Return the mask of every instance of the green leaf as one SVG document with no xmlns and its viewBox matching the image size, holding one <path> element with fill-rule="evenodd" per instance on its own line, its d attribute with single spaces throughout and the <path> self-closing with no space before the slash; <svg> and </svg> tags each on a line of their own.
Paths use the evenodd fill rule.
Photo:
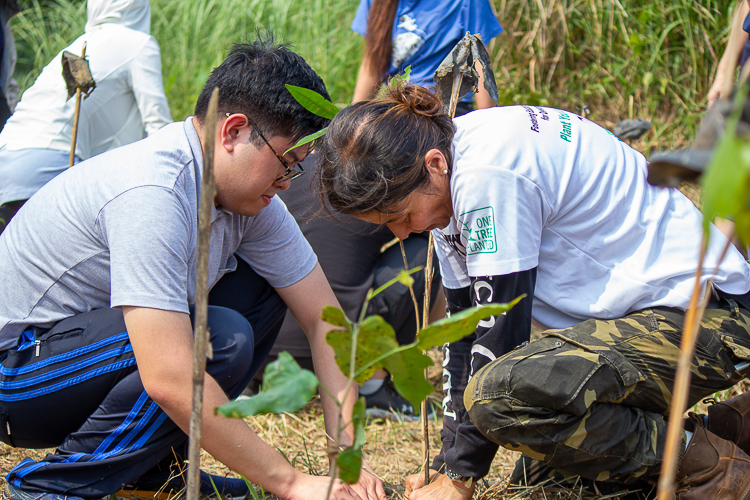
<svg viewBox="0 0 750 500">
<path fill-rule="evenodd" d="M 403 73 L 397 74 L 390 78 L 386 83 L 382 84 L 378 91 L 377 96 L 379 98 L 383 96 L 388 88 L 394 88 L 399 85 L 407 83 L 410 81 L 411 73 L 411 66 L 407 66 Z"/>
<path fill-rule="evenodd" d="M 250 493 L 254 500 L 260 500 L 253 484 L 246 477 L 241 474 L 240 475 L 240 476 L 244 481 Z M 222 498 L 221 494 L 216 498 Z"/>
<path fill-rule="evenodd" d="M 362 464 L 362 453 L 361 449 L 356 449 L 353 447 L 344 450 L 337 455 L 337 462 L 339 469 L 339 477 L 343 483 L 352 484 L 357 482 L 360 475 Z"/>
<path fill-rule="evenodd" d="M 218 498 L 223 498 L 221 494 L 215 484 L 210 474 L 209 476 L 208 476 L 213 490 L 217 497 Z"/>
<path fill-rule="evenodd" d="M 432 365 L 432 360 L 421 352 L 416 346 L 406 348 L 399 346 L 393 329 L 382 317 L 376 315 L 365 318 L 361 323 L 357 341 L 357 351 L 355 361 L 355 373 L 360 372 L 354 379 L 359 385 L 371 377 L 376 370 L 383 369 L 389 371 L 395 387 L 399 393 L 416 407 L 433 391 L 433 387 L 424 377 L 424 369 Z M 334 348 L 336 363 L 344 374 L 350 374 L 350 363 L 352 336 L 351 332 L 333 331 L 328 333 L 326 341 Z M 362 368 L 381 357 L 383 358 L 364 369 Z"/>
<path fill-rule="evenodd" d="M 318 386 L 318 380 L 312 372 L 302 369 L 287 352 L 281 352 L 275 362 L 269 364 L 265 369 L 263 386 L 261 392 L 257 395 L 245 400 L 230 402 L 215 409 L 215 413 L 228 417 L 240 418 L 259 414 L 272 413 L 294 412 L 305 406 L 315 394 Z"/>
<path fill-rule="evenodd" d="M 302 138 L 294 145 L 285 151 L 282 155 L 286 155 L 290 151 L 300 146 L 313 142 L 320 137 L 322 137 L 327 131 L 328 126 L 312 134 L 306 136 Z"/>
<path fill-rule="evenodd" d="M 355 361 L 355 373 L 363 367 L 384 353 L 399 347 L 393 328 L 381 316 L 373 315 L 364 319 L 360 325 L 357 341 L 357 349 Z M 352 332 L 335 330 L 329 332 L 326 337 L 326 342 L 334 348 L 336 363 L 344 374 L 348 376 L 350 372 L 350 365 L 352 341 Z M 381 361 L 368 368 L 354 378 L 358 385 L 370 378 L 375 371 L 383 366 Z"/>
<path fill-rule="evenodd" d="M 288 84 L 285 84 L 286 87 L 299 104 L 312 113 L 327 119 L 332 119 L 340 110 L 331 102 L 318 93 L 312 90 Z"/>
<path fill-rule="evenodd" d="M 407 83 L 410 81 L 411 73 L 411 67 L 410 65 L 405 68 L 403 73 L 394 75 L 390 80 L 391 84 L 396 85 L 402 83 Z"/>
<path fill-rule="evenodd" d="M 348 319 L 343 311 L 339 308 L 332 306 L 326 306 L 323 310 L 322 315 L 322 319 L 328 323 L 336 326 L 340 326 L 345 328 L 351 332 L 352 328 L 352 322 Z"/>
<path fill-rule="evenodd" d="M 732 217 L 735 221 L 735 229 L 741 241 L 745 244 L 750 243 L 750 213 L 748 207 L 748 198 L 750 194 L 750 183 L 748 175 L 750 171 L 750 141 L 739 139 L 735 133 L 739 119 L 739 111 L 744 103 L 744 98 L 735 103 L 735 109 L 727 121 L 725 132 L 719 142 L 713 155 L 707 171 L 702 178 L 702 196 L 704 220 L 704 230 L 707 234 L 709 223 L 713 221 L 715 217 Z M 746 92 L 738 90 L 737 95 L 744 96 Z"/>
<path fill-rule="evenodd" d="M 420 331 L 417 336 L 417 345 L 419 349 L 426 350 L 433 347 L 456 341 L 474 332 L 479 321 L 485 318 L 505 313 L 527 295 L 523 294 L 507 304 L 490 304 L 477 306 L 460 312 L 449 317 L 439 320 Z"/>
<path fill-rule="evenodd" d="M 364 397 L 360 397 L 355 404 L 353 409 L 352 422 L 355 433 L 353 447 L 363 447 L 366 438 L 364 429 L 366 418 L 366 402 Z"/>
<path fill-rule="evenodd" d="M 362 456 L 361 449 L 365 442 L 365 433 L 364 428 L 366 416 L 366 405 L 364 397 L 360 397 L 353 408 L 352 422 L 354 427 L 355 435 L 354 442 L 352 446 L 342 451 L 337 458 L 337 462 L 340 470 L 338 475 L 342 481 L 349 484 L 353 484 L 358 481 L 362 464 Z"/>
<path fill-rule="evenodd" d="M 423 400 L 433 392 L 434 388 L 430 382 L 425 379 L 424 370 L 432 365 L 432 360 L 417 347 L 413 346 L 409 349 L 394 353 L 383 360 L 383 367 L 390 373 L 395 389 L 417 409 Z"/>
</svg>

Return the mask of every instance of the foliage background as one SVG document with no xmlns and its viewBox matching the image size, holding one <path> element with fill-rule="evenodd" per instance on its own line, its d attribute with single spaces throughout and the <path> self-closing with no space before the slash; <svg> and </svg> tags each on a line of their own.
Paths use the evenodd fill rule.
<svg viewBox="0 0 750 500">
<path fill-rule="evenodd" d="M 502 105 L 522 103 L 548 105 L 580 113 L 585 105 L 590 111 L 590 118 L 609 128 L 618 120 L 629 116 L 629 99 L 633 97 L 633 116 L 651 120 L 655 128 L 634 145 L 647 154 L 652 148 L 681 146 L 690 139 L 705 108 L 705 97 L 729 34 L 729 16 L 737 1 L 728 0 L 675 0 L 671 2 L 648 2 L 641 0 L 492 0 L 505 31 L 490 46 Z M 210 71 L 222 60 L 231 42 L 252 37 L 257 29 L 272 29 L 278 40 L 291 43 L 323 77 L 335 103 L 345 106 L 351 99 L 364 41 L 349 28 L 359 0 L 152 0 L 152 33 L 161 45 L 165 88 L 174 119 L 178 120 L 190 115 L 201 87 Z M 53 56 L 82 32 L 86 17 L 84 0 L 26 0 L 27 9 L 12 21 L 19 54 L 16 77 L 22 89 L 27 88 Z"/>
</svg>

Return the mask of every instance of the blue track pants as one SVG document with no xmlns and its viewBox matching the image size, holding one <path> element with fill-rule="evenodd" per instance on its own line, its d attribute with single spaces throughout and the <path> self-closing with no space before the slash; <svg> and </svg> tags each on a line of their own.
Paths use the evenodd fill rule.
<svg viewBox="0 0 750 500">
<path fill-rule="evenodd" d="M 27 459 L 11 470 L 7 477 L 8 482 L 27 491 L 52 492 L 88 498 L 100 498 L 115 492 L 143 475 L 163 459 L 184 450 L 187 437 L 167 416 L 144 391 L 120 309 L 100 309 L 65 319 L 47 330 L 29 329 L 16 347 L 0 353 L 0 440 L 15 447 L 34 448 L 58 447 L 39 462 Z M 213 353 L 206 369 L 232 399 L 239 395 L 261 365 L 273 345 L 287 308 L 276 292 L 242 260 L 238 258 L 238 270 L 222 278 L 209 295 L 209 324 Z"/>
</svg>

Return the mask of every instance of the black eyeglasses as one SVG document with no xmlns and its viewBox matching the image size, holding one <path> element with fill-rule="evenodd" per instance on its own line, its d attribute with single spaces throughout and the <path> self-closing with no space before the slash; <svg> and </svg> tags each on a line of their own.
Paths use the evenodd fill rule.
<svg viewBox="0 0 750 500">
<path fill-rule="evenodd" d="M 280 155 L 275 150 L 264 136 L 257 125 L 246 115 L 245 116 L 248 121 L 261 138 L 271 150 L 285 168 L 285 173 L 276 179 L 276 182 L 284 182 L 289 179 L 290 181 L 299 177 L 305 173 L 305 171 L 299 163 L 294 167 L 290 167 L 287 161 Z M 231 113 L 226 113 L 227 118 Z"/>
</svg>

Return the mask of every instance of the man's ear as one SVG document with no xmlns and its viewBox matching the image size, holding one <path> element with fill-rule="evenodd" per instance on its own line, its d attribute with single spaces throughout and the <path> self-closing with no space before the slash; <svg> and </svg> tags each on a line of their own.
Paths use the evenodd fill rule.
<svg viewBox="0 0 750 500">
<path fill-rule="evenodd" d="M 429 172 L 434 175 L 443 176 L 447 174 L 448 167 L 446 158 L 440 150 L 436 149 L 430 149 L 425 155 L 425 164 Z"/>
<path fill-rule="evenodd" d="M 249 123 L 247 117 L 243 114 L 236 113 L 227 117 L 218 129 L 218 135 L 217 139 L 218 143 L 222 145 L 227 152 L 231 153 L 238 143 L 247 142 L 249 137 Z"/>
</svg>

